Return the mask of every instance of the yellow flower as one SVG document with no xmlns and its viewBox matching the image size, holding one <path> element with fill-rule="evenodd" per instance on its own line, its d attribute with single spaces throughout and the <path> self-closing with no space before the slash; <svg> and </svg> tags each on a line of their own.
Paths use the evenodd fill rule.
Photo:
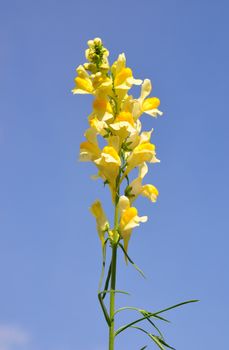
<svg viewBox="0 0 229 350">
<path fill-rule="evenodd" d="M 139 174 L 137 178 L 132 181 L 128 187 L 128 196 L 130 200 L 131 203 L 140 195 L 144 196 L 151 200 L 152 202 L 156 202 L 159 193 L 156 187 L 150 184 L 142 185 L 142 181 L 148 171 L 148 167 L 146 163 L 144 163 L 139 166 Z"/>
<path fill-rule="evenodd" d="M 157 189 L 154 185 L 150 184 L 147 184 L 142 186 L 142 190 L 141 195 L 142 195 L 148 198 L 153 202 L 156 202 L 157 198 L 159 194 L 158 190 Z"/>
<path fill-rule="evenodd" d="M 80 161 L 93 161 L 100 157 L 101 151 L 98 145 L 96 132 L 97 131 L 92 128 L 90 128 L 86 130 L 85 135 L 87 141 L 82 142 L 80 145 Z"/>
<path fill-rule="evenodd" d="M 105 74 L 101 72 L 97 72 L 94 74 L 89 75 L 84 67 L 85 66 L 79 65 L 76 70 L 78 74 L 76 78 L 75 79 L 75 86 L 72 90 L 73 94 L 94 94 L 99 92 L 100 91 L 107 95 L 111 94 L 112 89 L 112 79 Z"/>
<path fill-rule="evenodd" d="M 84 67 L 81 65 L 77 67 L 76 71 L 78 74 L 78 75 L 75 79 L 75 88 L 72 89 L 73 94 L 92 94 L 94 89 L 89 75 L 86 71 Z"/>
<path fill-rule="evenodd" d="M 131 236 L 133 228 L 134 228 L 140 225 L 140 222 L 146 222 L 148 218 L 145 216 L 140 217 L 139 218 L 137 209 L 135 207 L 131 207 L 129 199 L 125 196 L 121 196 L 118 203 L 120 212 L 120 219 L 119 230 L 122 237 L 124 241 L 124 248 L 127 253 L 129 240 Z"/>
<path fill-rule="evenodd" d="M 93 102 L 93 112 L 89 115 L 88 119 L 90 126 L 96 130 L 99 134 L 103 136 L 107 134 L 108 124 L 106 123 L 112 119 L 113 119 L 112 108 L 110 104 L 110 103 L 106 97 L 106 95 L 100 94 L 101 95 L 96 95 L 96 96 Z"/>
<path fill-rule="evenodd" d="M 144 143 L 142 143 L 137 146 L 130 155 L 127 160 L 127 166 L 129 171 L 128 172 L 135 167 L 143 162 L 147 162 L 145 161 L 151 162 L 152 160 L 154 161 L 156 153 L 155 150 L 155 145 L 148 142 Z"/>
<path fill-rule="evenodd" d="M 123 53 L 118 56 L 118 60 L 114 63 L 111 69 L 114 77 L 114 88 L 116 89 L 120 89 L 129 90 L 132 86 L 133 85 L 140 85 L 142 82 L 142 80 L 136 79 L 134 79 L 132 71 L 130 68 L 126 67 L 126 58 L 124 53 Z"/>
<path fill-rule="evenodd" d="M 91 212 L 96 219 L 97 229 L 99 237 L 103 247 L 105 240 L 105 232 L 109 230 L 109 223 L 106 216 L 99 199 L 92 204 L 91 209 L 90 207 Z"/>
<path fill-rule="evenodd" d="M 127 166 L 124 174 L 123 177 L 127 175 L 134 168 L 145 162 L 155 163 L 160 161 L 156 158 L 156 156 L 155 145 L 149 142 L 152 131 L 148 132 L 143 132 L 140 136 L 140 142 L 133 150 L 129 155 L 127 159 Z"/>
<path fill-rule="evenodd" d="M 131 79 L 133 77 L 132 70 L 130 68 L 124 67 L 115 77 L 114 81 L 114 85 L 117 89 L 117 87 L 122 88 L 122 85 L 124 89 L 123 83 L 124 84 L 126 84 L 128 79 Z"/>
<path fill-rule="evenodd" d="M 149 79 L 145 79 L 142 85 L 141 91 L 140 98 L 136 100 L 135 101 L 133 109 L 133 114 L 135 118 L 136 119 L 140 117 L 142 113 L 145 113 L 150 115 L 154 117 L 156 117 L 163 114 L 162 112 L 158 110 L 158 108 L 160 104 L 160 100 L 156 97 L 145 98 L 150 94 L 150 93 L 152 89 L 151 83 Z"/>
<path fill-rule="evenodd" d="M 112 114 L 112 108 L 110 104 L 110 103 L 106 97 L 107 96 L 96 96 L 96 97 L 93 102 L 93 109 L 98 116 L 103 116 L 106 112 L 110 114 Z"/>
<path fill-rule="evenodd" d="M 123 111 L 118 115 L 117 115 L 115 119 L 115 123 L 120 122 L 126 122 L 134 127 L 135 126 L 135 122 L 131 113 L 129 112 Z"/>
<path fill-rule="evenodd" d="M 88 118 L 89 123 L 91 127 L 92 128 L 96 130 L 96 132 L 102 136 L 103 136 L 107 133 L 106 128 L 108 127 L 106 122 L 103 120 L 99 120 L 96 114 L 92 113 Z"/>
<path fill-rule="evenodd" d="M 115 200 L 116 190 L 116 179 L 119 173 L 120 165 L 121 165 L 121 161 L 116 149 L 112 146 L 105 146 L 102 151 L 101 154 L 100 158 L 94 161 L 99 170 L 99 174 L 103 179 L 103 180 L 107 182 L 110 188 L 112 195 L 112 199 Z"/>
<path fill-rule="evenodd" d="M 110 124 L 110 128 L 111 128 L 113 133 L 116 135 L 121 136 L 119 137 L 123 140 L 128 137 L 132 134 L 136 133 L 135 122 L 131 113 L 130 112 L 122 111 L 116 117 L 113 123 Z"/>
<path fill-rule="evenodd" d="M 100 72 L 96 72 L 96 73 L 91 75 L 90 77 L 91 77 L 93 87 L 96 92 L 100 92 L 100 91 L 104 94 L 110 95 L 112 92 L 112 79 L 105 74 Z"/>
</svg>

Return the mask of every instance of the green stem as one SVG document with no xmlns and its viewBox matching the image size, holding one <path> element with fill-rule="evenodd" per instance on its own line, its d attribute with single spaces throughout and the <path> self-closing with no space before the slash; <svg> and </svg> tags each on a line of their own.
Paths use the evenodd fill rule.
<svg viewBox="0 0 229 350">
<path fill-rule="evenodd" d="M 119 235 L 118 231 L 119 227 L 119 210 L 118 205 L 120 193 L 120 186 L 121 170 L 120 166 L 118 177 L 117 175 L 116 182 L 115 207 L 114 216 L 114 224 L 112 249 L 111 268 L 111 273 L 110 296 L 110 313 L 109 317 L 110 321 L 109 330 L 109 350 L 114 350 L 115 330 L 115 301 L 116 279 L 116 275 L 117 255 L 117 251 L 119 239 Z M 114 110 L 114 120 L 118 113 L 118 105 L 117 101 L 118 97 L 115 90 L 114 81 L 114 77 L 112 73 L 112 89 L 114 96 L 115 107 Z M 121 154 L 121 149 L 120 152 Z"/>
<path fill-rule="evenodd" d="M 112 247 L 111 271 L 111 275 L 110 302 L 110 313 L 109 340 L 109 350 L 114 350 L 114 345 L 115 333 L 114 329 L 115 321 L 115 300 L 116 278 L 116 272 L 117 258 L 118 238 L 117 240 L 119 221 L 119 212 L 118 208 L 119 192 L 119 186 L 120 174 L 117 179 L 117 183 L 116 186 L 117 190 L 115 202 L 114 224 L 114 241 Z"/>
<path fill-rule="evenodd" d="M 116 270 L 117 250 L 117 246 L 115 243 L 112 248 L 112 260 L 111 279 L 111 283 L 110 302 L 110 319 L 109 336 L 109 350 L 114 350 L 114 340 L 115 336 L 114 327 L 115 305 L 115 291 L 114 293 L 116 286 Z"/>
</svg>

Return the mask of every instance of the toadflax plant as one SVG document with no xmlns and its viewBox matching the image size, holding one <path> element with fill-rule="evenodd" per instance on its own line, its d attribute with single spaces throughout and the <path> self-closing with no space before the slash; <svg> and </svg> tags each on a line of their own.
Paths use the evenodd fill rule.
<svg viewBox="0 0 229 350">
<path fill-rule="evenodd" d="M 151 141 L 152 129 L 148 131 L 142 131 L 141 116 L 145 113 L 155 118 L 163 113 L 159 110 L 160 100 L 156 97 L 149 97 L 152 87 L 149 79 L 142 80 L 134 78 L 132 71 L 126 64 L 125 53 L 120 54 L 117 60 L 110 66 L 108 60 L 109 53 L 99 37 L 88 41 L 88 48 L 85 53 L 87 62 L 77 67 L 76 71 L 75 86 L 72 90 L 73 94 L 90 94 L 94 96 L 92 113 L 88 117 L 89 127 L 85 133 L 85 140 L 80 145 L 80 160 L 94 163 L 99 173 L 94 177 L 102 180 L 109 188 L 114 209 L 114 223 L 109 222 L 100 201 L 96 200 L 91 206 L 90 210 L 95 218 L 98 233 L 102 247 L 103 264 L 101 277 L 99 285 L 98 297 L 109 331 L 109 350 L 114 350 L 115 337 L 130 328 L 134 328 L 146 334 L 160 350 L 168 348 L 173 349 L 165 340 L 163 335 L 156 324 L 157 320 L 168 322 L 161 314 L 169 310 L 185 304 L 197 301 L 193 300 L 186 301 L 161 310 L 152 312 L 134 307 L 125 307 L 115 310 L 115 298 L 117 293 L 126 293 L 116 289 L 116 272 L 117 250 L 121 249 L 126 261 L 131 263 L 142 274 L 141 270 L 137 267 L 128 255 L 128 244 L 134 228 L 147 221 L 147 216 L 139 216 L 135 203 L 138 196 L 144 196 L 152 202 L 157 201 L 158 191 L 154 185 L 144 183 L 144 178 L 148 171 L 147 163 L 152 164 L 158 163 L 155 146 Z M 138 318 L 127 324 L 115 330 L 115 319 L 117 314 L 127 310 L 133 310 L 139 313 Z M 111 260 L 104 283 L 107 245 L 111 248 Z M 140 96 L 136 99 L 128 93 L 133 85 L 141 86 Z M 141 325 L 143 321 L 147 321 L 152 327 L 152 332 L 148 332 Z M 138 168 L 138 176 L 130 182 L 130 174 L 134 168 Z M 104 148 L 100 148 L 98 141 L 99 137 L 103 139 Z M 109 298 L 109 306 L 105 300 Z M 147 345 L 140 349 L 145 349 Z"/>
</svg>

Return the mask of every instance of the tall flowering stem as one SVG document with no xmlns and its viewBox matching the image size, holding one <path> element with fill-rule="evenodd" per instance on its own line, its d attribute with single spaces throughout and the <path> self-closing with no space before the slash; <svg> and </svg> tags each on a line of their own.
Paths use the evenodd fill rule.
<svg viewBox="0 0 229 350">
<path fill-rule="evenodd" d="M 153 184 L 144 184 L 143 180 L 148 171 L 148 163 L 154 164 L 159 162 L 156 156 L 156 147 L 151 141 L 152 129 L 148 131 L 142 131 L 142 126 L 140 118 L 144 112 L 154 118 L 163 114 L 159 109 L 160 101 L 157 97 L 149 97 L 152 87 L 149 79 L 142 80 L 134 78 L 132 71 L 126 64 L 125 53 L 120 54 L 115 62 L 110 66 L 108 59 L 109 53 L 100 38 L 88 41 L 88 48 L 85 53 L 87 62 L 76 68 L 77 75 L 75 79 L 75 86 L 72 90 L 73 94 L 91 94 L 94 98 L 92 105 L 92 112 L 88 118 L 89 127 L 85 133 L 85 139 L 80 145 L 80 160 L 92 162 L 99 171 L 94 178 L 102 180 L 109 188 L 114 209 L 114 222 L 112 227 L 109 221 L 100 201 L 96 200 L 91 206 L 91 211 L 96 220 L 97 232 L 101 242 L 103 259 L 102 272 L 99 285 L 98 298 L 109 329 L 109 350 L 114 350 L 115 337 L 130 328 L 134 328 L 144 333 L 162 350 L 172 347 L 166 343 L 162 334 L 154 320 L 168 321 L 160 315 L 166 311 L 197 300 L 190 300 L 159 311 L 151 312 L 131 306 L 115 309 L 115 298 L 117 293 L 126 293 L 116 289 L 116 276 L 117 254 L 118 248 L 122 252 L 126 261 L 131 263 L 139 272 L 143 274 L 130 257 L 128 253 L 128 246 L 134 228 L 147 221 L 147 216 L 139 216 L 137 208 L 133 204 L 139 195 L 146 197 L 152 202 L 156 202 L 159 192 Z M 125 325 L 115 331 L 115 318 L 118 313 L 129 310 L 140 313 L 140 317 Z M 111 248 L 111 260 L 103 288 L 102 287 L 106 266 L 106 251 L 109 244 Z M 129 92 L 133 85 L 139 85 L 141 89 L 139 98 L 134 98 Z M 138 326 L 146 320 L 155 332 L 152 333 Z M 138 175 L 134 178 L 132 170 L 138 168 Z M 100 147 L 99 140 L 105 141 L 105 146 Z M 109 297 L 109 308 L 106 304 L 106 297 Z M 145 345 L 141 350 L 146 349 Z"/>
<path fill-rule="evenodd" d="M 111 268 L 111 280 L 110 301 L 110 316 L 109 337 L 109 350 L 114 350 L 115 328 L 114 330 L 115 322 L 115 300 L 116 278 L 117 256 L 117 243 L 118 242 L 114 241 L 112 247 Z M 114 211 L 114 230 L 115 236 L 116 234 L 118 238 L 119 217 L 118 203 L 119 197 L 119 186 L 120 176 L 117 177 L 116 195 L 116 199 Z"/>
</svg>

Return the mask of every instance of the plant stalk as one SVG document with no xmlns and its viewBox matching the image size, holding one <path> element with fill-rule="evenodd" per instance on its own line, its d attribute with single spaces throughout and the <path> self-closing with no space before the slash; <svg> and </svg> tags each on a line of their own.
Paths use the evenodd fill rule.
<svg viewBox="0 0 229 350">
<path fill-rule="evenodd" d="M 119 174 L 117 185 L 117 195 L 115 203 L 114 222 L 114 238 L 115 236 L 114 242 L 112 246 L 111 270 L 111 282 L 110 291 L 111 289 L 110 296 L 110 317 L 109 338 L 109 350 L 114 350 L 114 346 L 115 332 L 114 328 L 115 324 L 115 298 L 116 280 L 116 276 L 117 254 L 118 242 L 116 239 L 118 234 L 119 218 L 118 202 L 119 196 L 119 184 L 120 176 Z"/>
<path fill-rule="evenodd" d="M 109 329 L 109 350 L 114 350 L 114 340 L 115 336 L 114 327 L 115 322 L 114 318 L 115 314 L 115 301 L 116 275 L 116 271 L 117 251 L 117 246 L 115 243 L 112 248 L 112 260 L 111 279 L 111 283 L 110 302 L 110 319 L 111 323 Z"/>
</svg>

